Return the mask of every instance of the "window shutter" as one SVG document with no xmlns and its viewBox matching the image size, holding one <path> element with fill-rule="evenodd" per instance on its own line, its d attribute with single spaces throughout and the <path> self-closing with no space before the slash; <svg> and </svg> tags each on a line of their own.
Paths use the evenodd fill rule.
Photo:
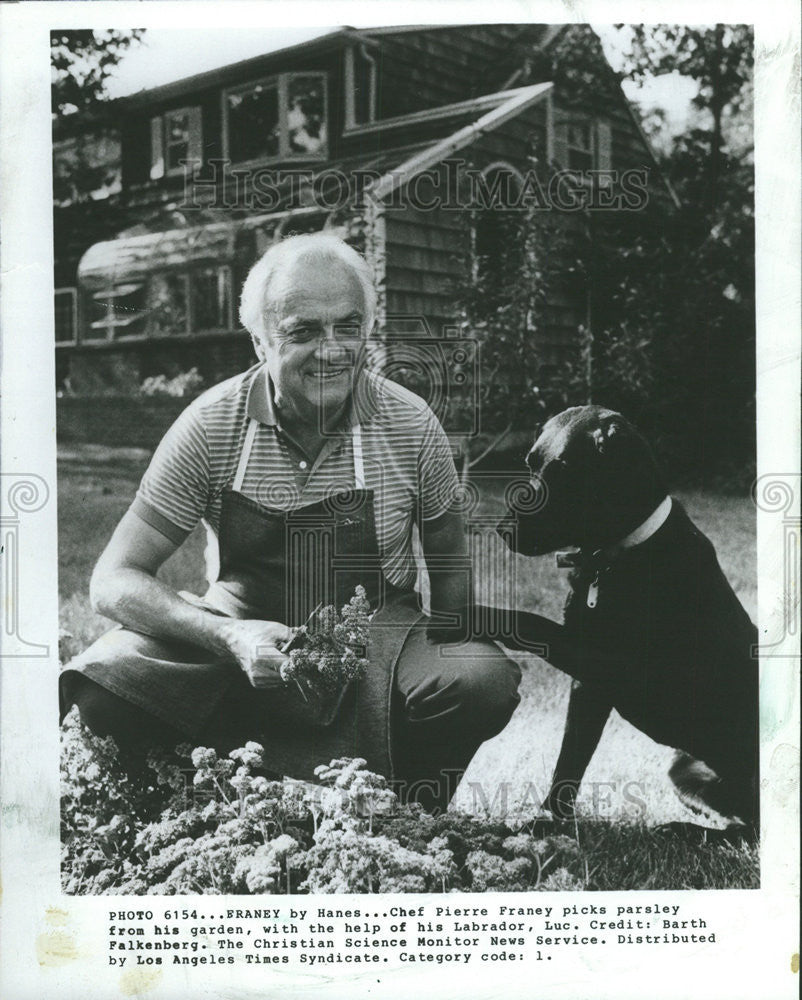
<svg viewBox="0 0 802 1000">
<path fill-rule="evenodd" d="M 201 164 L 203 159 L 203 149 L 202 126 L 201 111 L 200 107 L 193 107 L 189 109 L 189 130 L 188 161 Z"/>
<path fill-rule="evenodd" d="M 612 137 L 610 125 L 606 122 L 598 122 L 596 128 L 596 169 L 609 171 L 612 167 L 611 158 Z"/>
<path fill-rule="evenodd" d="M 150 125 L 151 139 L 151 155 L 150 178 L 154 180 L 162 178 L 165 172 L 163 138 L 163 120 L 162 116 L 158 116 L 151 119 Z"/>
<path fill-rule="evenodd" d="M 553 135 L 552 158 L 558 169 L 565 169 L 568 165 L 568 153 L 567 148 L 568 130 L 568 126 L 566 122 L 555 122 L 553 130 Z"/>
</svg>

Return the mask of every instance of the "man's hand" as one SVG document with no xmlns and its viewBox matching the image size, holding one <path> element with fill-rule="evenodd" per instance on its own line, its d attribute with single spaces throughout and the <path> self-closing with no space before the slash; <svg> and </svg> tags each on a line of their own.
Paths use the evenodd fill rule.
<svg viewBox="0 0 802 1000">
<path fill-rule="evenodd" d="M 285 625 L 273 621 L 249 620 L 229 620 L 220 625 L 220 636 L 231 655 L 237 662 L 254 688 L 262 689 L 279 687 L 284 685 L 279 673 L 281 665 L 288 660 L 288 656 L 281 652 L 281 647 L 293 636 L 293 631 Z"/>
</svg>

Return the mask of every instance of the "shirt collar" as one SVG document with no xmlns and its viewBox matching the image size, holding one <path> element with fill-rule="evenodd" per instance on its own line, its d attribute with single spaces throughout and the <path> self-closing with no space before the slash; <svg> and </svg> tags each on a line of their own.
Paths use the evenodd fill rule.
<svg viewBox="0 0 802 1000">
<path fill-rule="evenodd" d="M 246 408 L 248 417 L 268 426 L 274 426 L 278 425 L 272 398 L 272 390 L 266 365 L 262 364 L 258 367 L 250 384 L 247 397 Z"/>
<path fill-rule="evenodd" d="M 248 390 L 246 405 L 247 416 L 266 426 L 278 427 L 279 423 L 273 401 L 273 388 L 266 365 L 262 364 L 257 368 Z M 364 425 L 376 411 L 376 394 L 373 381 L 366 372 L 362 371 L 358 377 L 357 389 L 352 398 L 352 404 L 349 409 L 347 418 L 343 425 L 343 429 L 353 427 L 357 422 Z M 353 405 L 355 397 L 357 405 Z"/>
</svg>

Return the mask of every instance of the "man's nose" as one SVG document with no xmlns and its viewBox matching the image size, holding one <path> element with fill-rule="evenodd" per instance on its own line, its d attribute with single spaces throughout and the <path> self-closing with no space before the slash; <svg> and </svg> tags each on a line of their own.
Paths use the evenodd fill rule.
<svg viewBox="0 0 802 1000">
<path fill-rule="evenodd" d="M 319 357 L 328 357 L 348 353 L 348 344 L 343 342 L 332 330 L 320 337 L 317 342 L 316 353 Z"/>
</svg>

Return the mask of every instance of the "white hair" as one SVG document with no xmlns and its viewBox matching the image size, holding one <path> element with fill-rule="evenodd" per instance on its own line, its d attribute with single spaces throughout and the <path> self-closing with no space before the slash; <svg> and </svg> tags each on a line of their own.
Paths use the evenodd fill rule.
<svg viewBox="0 0 802 1000">
<path fill-rule="evenodd" d="M 266 332 L 266 320 L 273 311 L 270 300 L 270 285 L 276 275 L 301 261 L 336 262 L 343 264 L 352 271 L 362 287 L 366 310 L 365 323 L 370 330 L 375 316 L 376 296 L 370 267 L 363 257 L 343 240 L 331 233 L 319 232 L 315 233 L 290 236 L 272 245 L 252 267 L 244 283 L 240 300 L 239 317 L 242 324 L 254 337 L 263 337 Z"/>
</svg>

